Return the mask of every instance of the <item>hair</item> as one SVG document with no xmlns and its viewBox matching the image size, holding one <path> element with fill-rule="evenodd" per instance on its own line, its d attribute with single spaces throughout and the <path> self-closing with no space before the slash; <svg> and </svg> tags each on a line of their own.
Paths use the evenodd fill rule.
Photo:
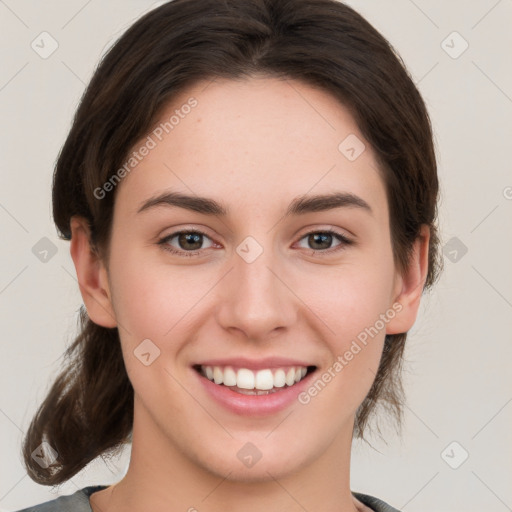
<svg viewBox="0 0 512 512">
<path fill-rule="evenodd" d="M 116 190 L 99 200 L 93 191 L 107 182 L 122 165 L 134 144 L 147 134 L 165 108 L 179 92 L 203 80 L 221 78 L 236 80 L 260 76 L 303 81 L 334 96 L 351 112 L 361 132 L 375 152 L 386 187 L 394 262 L 400 272 L 406 269 L 422 224 L 431 228 L 425 289 L 432 286 L 442 269 L 437 226 L 438 177 L 431 122 L 423 100 L 399 55 L 382 35 L 355 10 L 336 0 L 173 0 L 146 14 L 134 23 L 104 55 L 82 97 L 71 128 L 56 162 L 52 191 L 53 217 L 61 238 L 71 240 L 70 218 L 78 215 L 87 220 L 91 234 L 90 244 L 107 265 Z M 43 485 L 57 485 L 69 479 L 97 457 L 116 451 L 132 438 L 134 390 L 126 372 L 117 328 L 105 328 L 92 322 L 82 304 L 79 319 L 79 334 L 65 352 L 66 363 L 28 427 L 21 452 L 30 478 Z M 405 399 L 401 378 L 406 333 L 387 335 L 376 378 L 356 413 L 353 436 L 362 440 L 378 405 L 383 406 L 401 430 Z M 45 470 L 32 457 L 33 451 L 45 440 L 58 454 L 57 460 Z"/>
</svg>

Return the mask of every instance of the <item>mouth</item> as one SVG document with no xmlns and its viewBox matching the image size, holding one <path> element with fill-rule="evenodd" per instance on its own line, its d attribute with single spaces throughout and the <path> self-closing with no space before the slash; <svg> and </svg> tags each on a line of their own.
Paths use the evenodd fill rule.
<svg viewBox="0 0 512 512">
<path fill-rule="evenodd" d="M 283 366 L 272 368 L 262 368 L 257 370 L 229 365 L 202 365 L 196 364 L 191 367 L 201 376 L 218 386 L 225 388 L 242 395 L 252 395 L 257 396 L 273 394 L 293 387 L 315 371 L 317 367 L 313 365 L 305 366 L 296 365 L 292 366 Z"/>
</svg>

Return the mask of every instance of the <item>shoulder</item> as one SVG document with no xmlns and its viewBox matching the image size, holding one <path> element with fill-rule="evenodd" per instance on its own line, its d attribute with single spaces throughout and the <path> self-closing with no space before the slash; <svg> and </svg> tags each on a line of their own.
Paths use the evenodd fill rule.
<svg viewBox="0 0 512 512">
<path fill-rule="evenodd" d="M 393 507 L 380 499 L 373 496 L 361 493 L 356 492 L 352 492 L 352 495 L 356 497 L 362 503 L 370 508 L 375 512 L 400 512 L 399 510 Z"/>
<path fill-rule="evenodd" d="M 15 512 L 92 512 L 89 501 L 90 495 L 95 492 L 106 488 L 108 486 L 99 485 L 85 487 L 70 495 L 65 495 L 41 504 L 34 505 Z"/>
<path fill-rule="evenodd" d="M 90 495 L 97 491 L 105 489 L 107 485 L 101 485 L 97 486 L 89 486 L 79 490 L 70 495 L 61 496 L 55 499 L 17 511 L 15 512 L 92 512 L 89 501 Z M 371 508 L 375 512 L 400 512 L 400 511 L 381 500 L 375 497 L 366 494 L 355 492 L 351 492 L 355 497 L 364 504 Z"/>
</svg>

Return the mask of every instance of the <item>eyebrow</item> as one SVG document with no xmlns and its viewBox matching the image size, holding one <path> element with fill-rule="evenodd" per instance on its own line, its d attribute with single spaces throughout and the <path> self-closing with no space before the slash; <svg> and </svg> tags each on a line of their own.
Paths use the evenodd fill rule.
<svg viewBox="0 0 512 512">
<path fill-rule="evenodd" d="M 297 197 L 291 202 L 285 214 L 285 218 L 291 215 L 301 215 L 313 212 L 325 211 L 343 207 L 348 208 L 357 208 L 367 212 L 371 215 L 373 215 L 370 205 L 364 200 L 358 196 L 351 193 L 341 192 L 334 192 L 334 193 L 309 196 L 305 195 Z M 177 207 L 203 214 L 224 217 L 228 215 L 229 209 L 222 204 L 210 198 L 196 196 L 192 196 L 175 192 L 166 192 L 144 201 L 136 213 L 140 213 L 158 207 Z"/>
</svg>

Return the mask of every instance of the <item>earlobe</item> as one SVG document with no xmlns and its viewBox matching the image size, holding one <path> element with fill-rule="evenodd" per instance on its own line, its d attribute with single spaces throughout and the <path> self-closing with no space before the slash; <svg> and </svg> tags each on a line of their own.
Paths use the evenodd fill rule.
<svg viewBox="0 0 512 512">
<path fill-rule="evenodd" d="M 118 326 L 112 304 L 106 269 L 98 254 L 91 246 L 89 225 L 86 219 L 76 216 L 71 218 L 70 224 L 72 235 L 70 249 L 70 253 L 75 266 L 81 294 L 89 316 L 93 322 L 104 327 L 112 328 Z"/>
<path fill-rule="evenodd" d="M 386 334 L 395 334 L 404 333 L 410 330 L 416 320 L 424 285 L 426 280 L 428 269 L 428 259 L 430 232 L 428 225 L 423 225 L 421 229 L 420 234 L 414 243 L 413 249 L 409 266 L 406 272 L 398 278 L 398 290 L 393 303 L 401 306 L 393 308 L 400 312 L 393 319 L 388 322 L 386 330 Z"/>
</svg>

